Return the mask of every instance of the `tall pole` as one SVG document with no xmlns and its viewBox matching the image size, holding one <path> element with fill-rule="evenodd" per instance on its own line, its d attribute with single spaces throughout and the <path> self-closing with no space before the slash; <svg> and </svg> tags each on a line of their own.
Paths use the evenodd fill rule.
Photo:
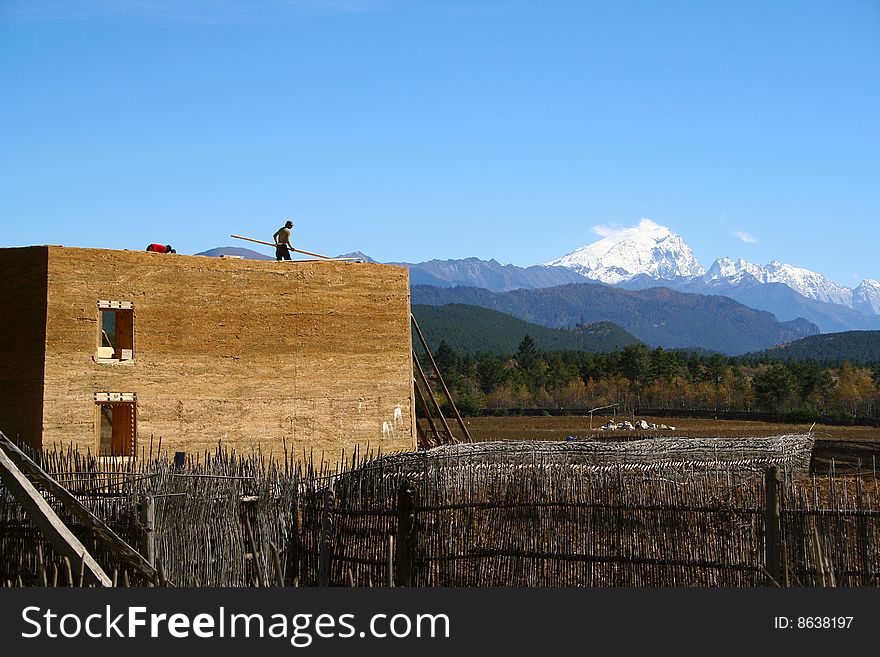
<svg viewBox="0 0 880 657">
<path fill-rule="evenodd" d="M 360 258 L 336 258 L 290 247 L 290 250 L 296 252 L 326 260 L 351 261 L 360 261 Z M 229 235 L 234 238 L 251 242 L 268 246 L 277 246 L 277 244 L 233 234 Z"/>
</svg>

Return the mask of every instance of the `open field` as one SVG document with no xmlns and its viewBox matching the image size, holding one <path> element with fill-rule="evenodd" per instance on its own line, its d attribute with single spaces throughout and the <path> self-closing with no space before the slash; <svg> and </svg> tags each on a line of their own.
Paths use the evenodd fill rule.
<svg viewBox="0 0 880 657">
<path fill-rule="evenodd" d="M 676 431 L 651 431 L 605 432 L 596 429 L 609 420 L 610 416 L 597 416 L 592 419 L 592 430 L 589 416 L 535 416 L 473 417 L 464 419 L 473 439 L 479 441 L 508 440 L 564 440 L 569 436 L 601 440 L 635 439 L 662 435 L 667 436 L 703 437 L 708 436 L 730 437 L 765 436 L 809 431 L 811 424 L 787 424 L 746 421 L 712 420 L 693 418 L 657 418 L 636 416 L 650 423 L 676 426 Z M 826 473 L 833 460 L 836 469 L 845 472 L 857 469 L 860 461 L 863 469 L 872 469 L 875 462 L 880 466 L 880 428 L 816 425 L 814 430 L 817 440 L 814 450 L 812 470 L 818 473 Z M 453 422 L 452 427 L 457 437 L 462 437 Z M 632 420 L 632 416 L 619 416 L 618 420 Z"/>
</svg>

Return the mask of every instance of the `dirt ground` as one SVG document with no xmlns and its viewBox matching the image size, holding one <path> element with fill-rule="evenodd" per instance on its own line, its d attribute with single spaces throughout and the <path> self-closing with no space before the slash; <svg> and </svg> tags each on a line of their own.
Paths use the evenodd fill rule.
<svg viewBox="0 0 880 657">
<path fill-rule="evenodd" d="M 597 428 L 610 420 L 610 416 L 595 416 L 592 420 L 587 416 L 510 416 L 506 417 L 471 417 L 464 420 L 472 439 L 479 441 L 508 440 L 563 440 L 570 436 L 603 440 L 635 439 L 640 437 L 669 436 L 704 437 L 708 436 L 731 437 L 766 436 L 809 431 L 811 424 L 783 424 L 747 421 L 712 420 L 689 418 L 656 418 L 637 416 L 635 420 L 644 419 L 650 424 L 667 424 L 675 427 L 675 431 L 661 431 L 601 432 Z M 880 428 L 815 425 L 816 441 L 813 454 L 812 470 L 818 474 L 827 473 L 833 462 L 835 469 L 840 472 L 880 468 Z M 461 438 L 461 432 L 454 422 L 450 422 L 456 436 Z M 618 416 L 617 420 L 633 420 L 631 416 Z"/>
</svg>

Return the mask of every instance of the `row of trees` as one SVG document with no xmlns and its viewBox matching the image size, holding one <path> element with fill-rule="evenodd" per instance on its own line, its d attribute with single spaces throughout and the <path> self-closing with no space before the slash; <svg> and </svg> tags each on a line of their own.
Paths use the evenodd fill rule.
<svg viewBox="0 0 880 657">
<path fill-rule="evenodd" d="M 880 366 L 869 368 L 844 363 L 836 367 L 827 367 L 808 361 L 778 363 L 743 360 L 716 354 L 710 355 L 648 348 L 640 343 L 612 353 L 594 354 L 583 352 L 539 352 L 530 336 L 525 336 L 515 354 L 505 357 L 489 354 L 457 353 L 443 341 L 435 351 L 434 357 L 461 411 L 466 414 L 478 414 L 484 411 L 517 408 L 545 408 L 586 409 L 617 403 L 621 410 L 651 409 L 767 412 L 795 415 L 805 420 L 822 415 L 854 417 L 880 417 Z"/>
</svg>

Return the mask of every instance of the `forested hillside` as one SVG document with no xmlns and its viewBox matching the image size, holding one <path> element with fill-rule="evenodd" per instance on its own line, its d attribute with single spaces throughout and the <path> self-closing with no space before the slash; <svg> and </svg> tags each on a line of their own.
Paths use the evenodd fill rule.
<svg viewBox="0 0 880 657">
<path fill-rule="evenodd" d="M 812 336 L 756 354 L 763 359 L 777 361 L 802 360 L 812 360 L 822 363 L 840 363 L 847 361 L 858 364 L 880 364 L 880 331 L 849 331 Z"/>
<path fill-rule="evenodd" d="M 570 329 L 554 329 L 523 321 L 504 313 L 476 306 L 456 304 L 442 306 L 414 305 L 412 310 L 431 348 L 436 349 L 443 340 L 456 351 L 475 353 L 509 354 L 515 352 L 524 337 L 530 335 L 539 349 L 549 351 L 575 350 L 593 353 L 619 350 L 639 341 L 633 336 L 611 322 L 599 322 L 580 326 Z"/>
</svg>

